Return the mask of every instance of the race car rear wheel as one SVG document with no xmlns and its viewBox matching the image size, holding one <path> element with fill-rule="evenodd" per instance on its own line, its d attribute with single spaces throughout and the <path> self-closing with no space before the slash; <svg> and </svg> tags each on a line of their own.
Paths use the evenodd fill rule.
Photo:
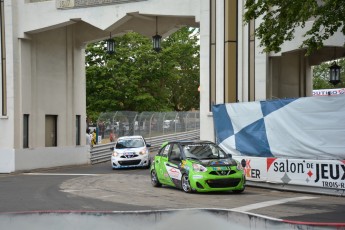
<svg viewBox="0 0 345 230">
<path fill-rule="evenodd" d="M 162 185 L 159 181 L 155 170 L 152 170 L 151 173 L 151 182 L 154 187 L 161 187 Z"/>
<path fill-rule="evenodd" d="M 192 191 L 191 184 L 190 186 L 189 178 L 187 174 L 183 174 L 182 177 L 181 182 L 181 186 L 184 192 L 189 193 L 193 192 Z"/>
</svg>

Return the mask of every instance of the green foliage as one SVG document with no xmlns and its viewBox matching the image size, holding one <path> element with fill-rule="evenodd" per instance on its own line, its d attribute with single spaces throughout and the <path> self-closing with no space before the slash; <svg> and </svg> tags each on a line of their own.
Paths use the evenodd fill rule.
<svg viewBox="0 0 345 230">
<path fill-rule="evenodd" d="M 111 55 L 106 53 L 106 45 L 104 41 L 99 42 L 88 45 L 86 49 L 86 77 L 87 105 L 87 115 L 90 119 L 95 121 L 99 114 L 103 112 L 116 111 L 175 111 L 199 109 L 199 94 L 198 90 L 199 82 L 199 56 L 198 29 L 183 28 L 162 41 L 162 50 L 159 54 L 152 50 L 152 45 L 151 40 L 139 34 L 132 32 L 120 37 L 115 37 L 115 54 Z"/>
<path fill-rule="evenodd" d="M 335 86 L 334 86 L 330 83 L 329 82 L 329 67 L 330 67 L 332 63 L 326 62 L 328 63 L 323 63 L 313 68 L 313 89 L 324 89 L 341 88 L 345 88 L 345 59 L 339 59 L 337 62 L 338 65 L 341 66 L 341 76 L 340 78 L 341 82 Z"/>
<path fill-rule="evenodd" d="M 287 1 L 275 0 L 246 0 L 245 7 L 244 22 L 249 23 L 252 19 L 262 18 L 262 22 L 256 30 L 255 33 L 260 40 L 260 44 L 264 49 L 265 53 L 270 51 L 279 52 L 284 41 L 291 41 L 294 37 L 295 28 L 300 27 L 305 28 L 307 21 L 312 18 L 314 20 L 311 27 L 304 35 L 305 39 L 301 45 L 301 48 L 306 48 L 308 55 L 324 46 L 323 45 L 323 41 L 331 37 L 340 29 L 343 34 L 345 34 L 344 21 L 344 0 L 326 0 L 322 1 L 308 0 L 291 0 Z"/>
</svg>

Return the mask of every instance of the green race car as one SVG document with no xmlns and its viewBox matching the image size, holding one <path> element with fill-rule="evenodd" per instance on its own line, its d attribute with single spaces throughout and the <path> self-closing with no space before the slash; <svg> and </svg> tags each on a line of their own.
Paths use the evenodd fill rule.
<svg viewBox="0 0 345 230">
<path fill-rule="evenodd" d="M 236 193 L 240 193 L 244 191 L 246 182 L 243 167 L 245 167 L 245 161 L 241 162 L 232 159 L 231 155 L 222 150 L 217 144 L 209 141 L 174 141 L 164 143 L 157 154 L 154 158 L 150 168 L 151 182 L 154 187 L 158 187 L 165 185 L 181 188 L 187 193 L 195 191 L 200 192 L 223 191 L 227 191 L 231 190 Z"/>
</svg>

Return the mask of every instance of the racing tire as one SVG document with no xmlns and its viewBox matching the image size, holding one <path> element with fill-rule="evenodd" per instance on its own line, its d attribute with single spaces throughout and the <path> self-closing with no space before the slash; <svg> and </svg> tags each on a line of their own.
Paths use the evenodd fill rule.
<svg viewBox="0 0 345 230">
<path fill-rule="evenodd" d="M 149 158 L 148 165 L 144 167 L 147 169 L 149 169 L 151 166 L 151 160 Z"/>
<path fill-rule="evenodd" d="M 189 178 L 187 174 L 183 174 L 181 180 L 181 186 L 184 192 L 189 193 L 191 193 L 193 191 L 189 181 Z"/>
<path fill-rule="evenodd" d="M 162 185 L 159 181 L 155 170 L 152 170 L 151 173 L 151 183 L 153 187 L 161 187 Z"/>
</svg>

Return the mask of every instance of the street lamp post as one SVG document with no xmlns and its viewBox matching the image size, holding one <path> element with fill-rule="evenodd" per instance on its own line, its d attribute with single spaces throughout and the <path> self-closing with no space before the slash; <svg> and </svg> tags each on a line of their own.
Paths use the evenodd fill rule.
<svg viewBox="0 0 345 230">
<path fill-rule="evenodd" d="M 160 52 L 161 50 L 161 40 L 162 36 L 158 35 L 158 18 L 156 15 L 156 35 L 152 37 L 153 50 L 157 51 L 155 52 Z"/>
<path fill-rule="evenodd" d="M 107 53 L 110 54 L 114 54 L 115 52 L 115 42 L 113 38 L 111 36 L 111 32 L 110 34 L 110 38 L 106 40 L 107 44 Z"/>
<path fill-rule="evenodd" d="M 340 73 L 341 67 L 334 61 L 330 67 L 329 66 L 330 72 L 330 78 L 329 82 L 335 86 L 336 85 L 340 82 Z"/>
</svg>

